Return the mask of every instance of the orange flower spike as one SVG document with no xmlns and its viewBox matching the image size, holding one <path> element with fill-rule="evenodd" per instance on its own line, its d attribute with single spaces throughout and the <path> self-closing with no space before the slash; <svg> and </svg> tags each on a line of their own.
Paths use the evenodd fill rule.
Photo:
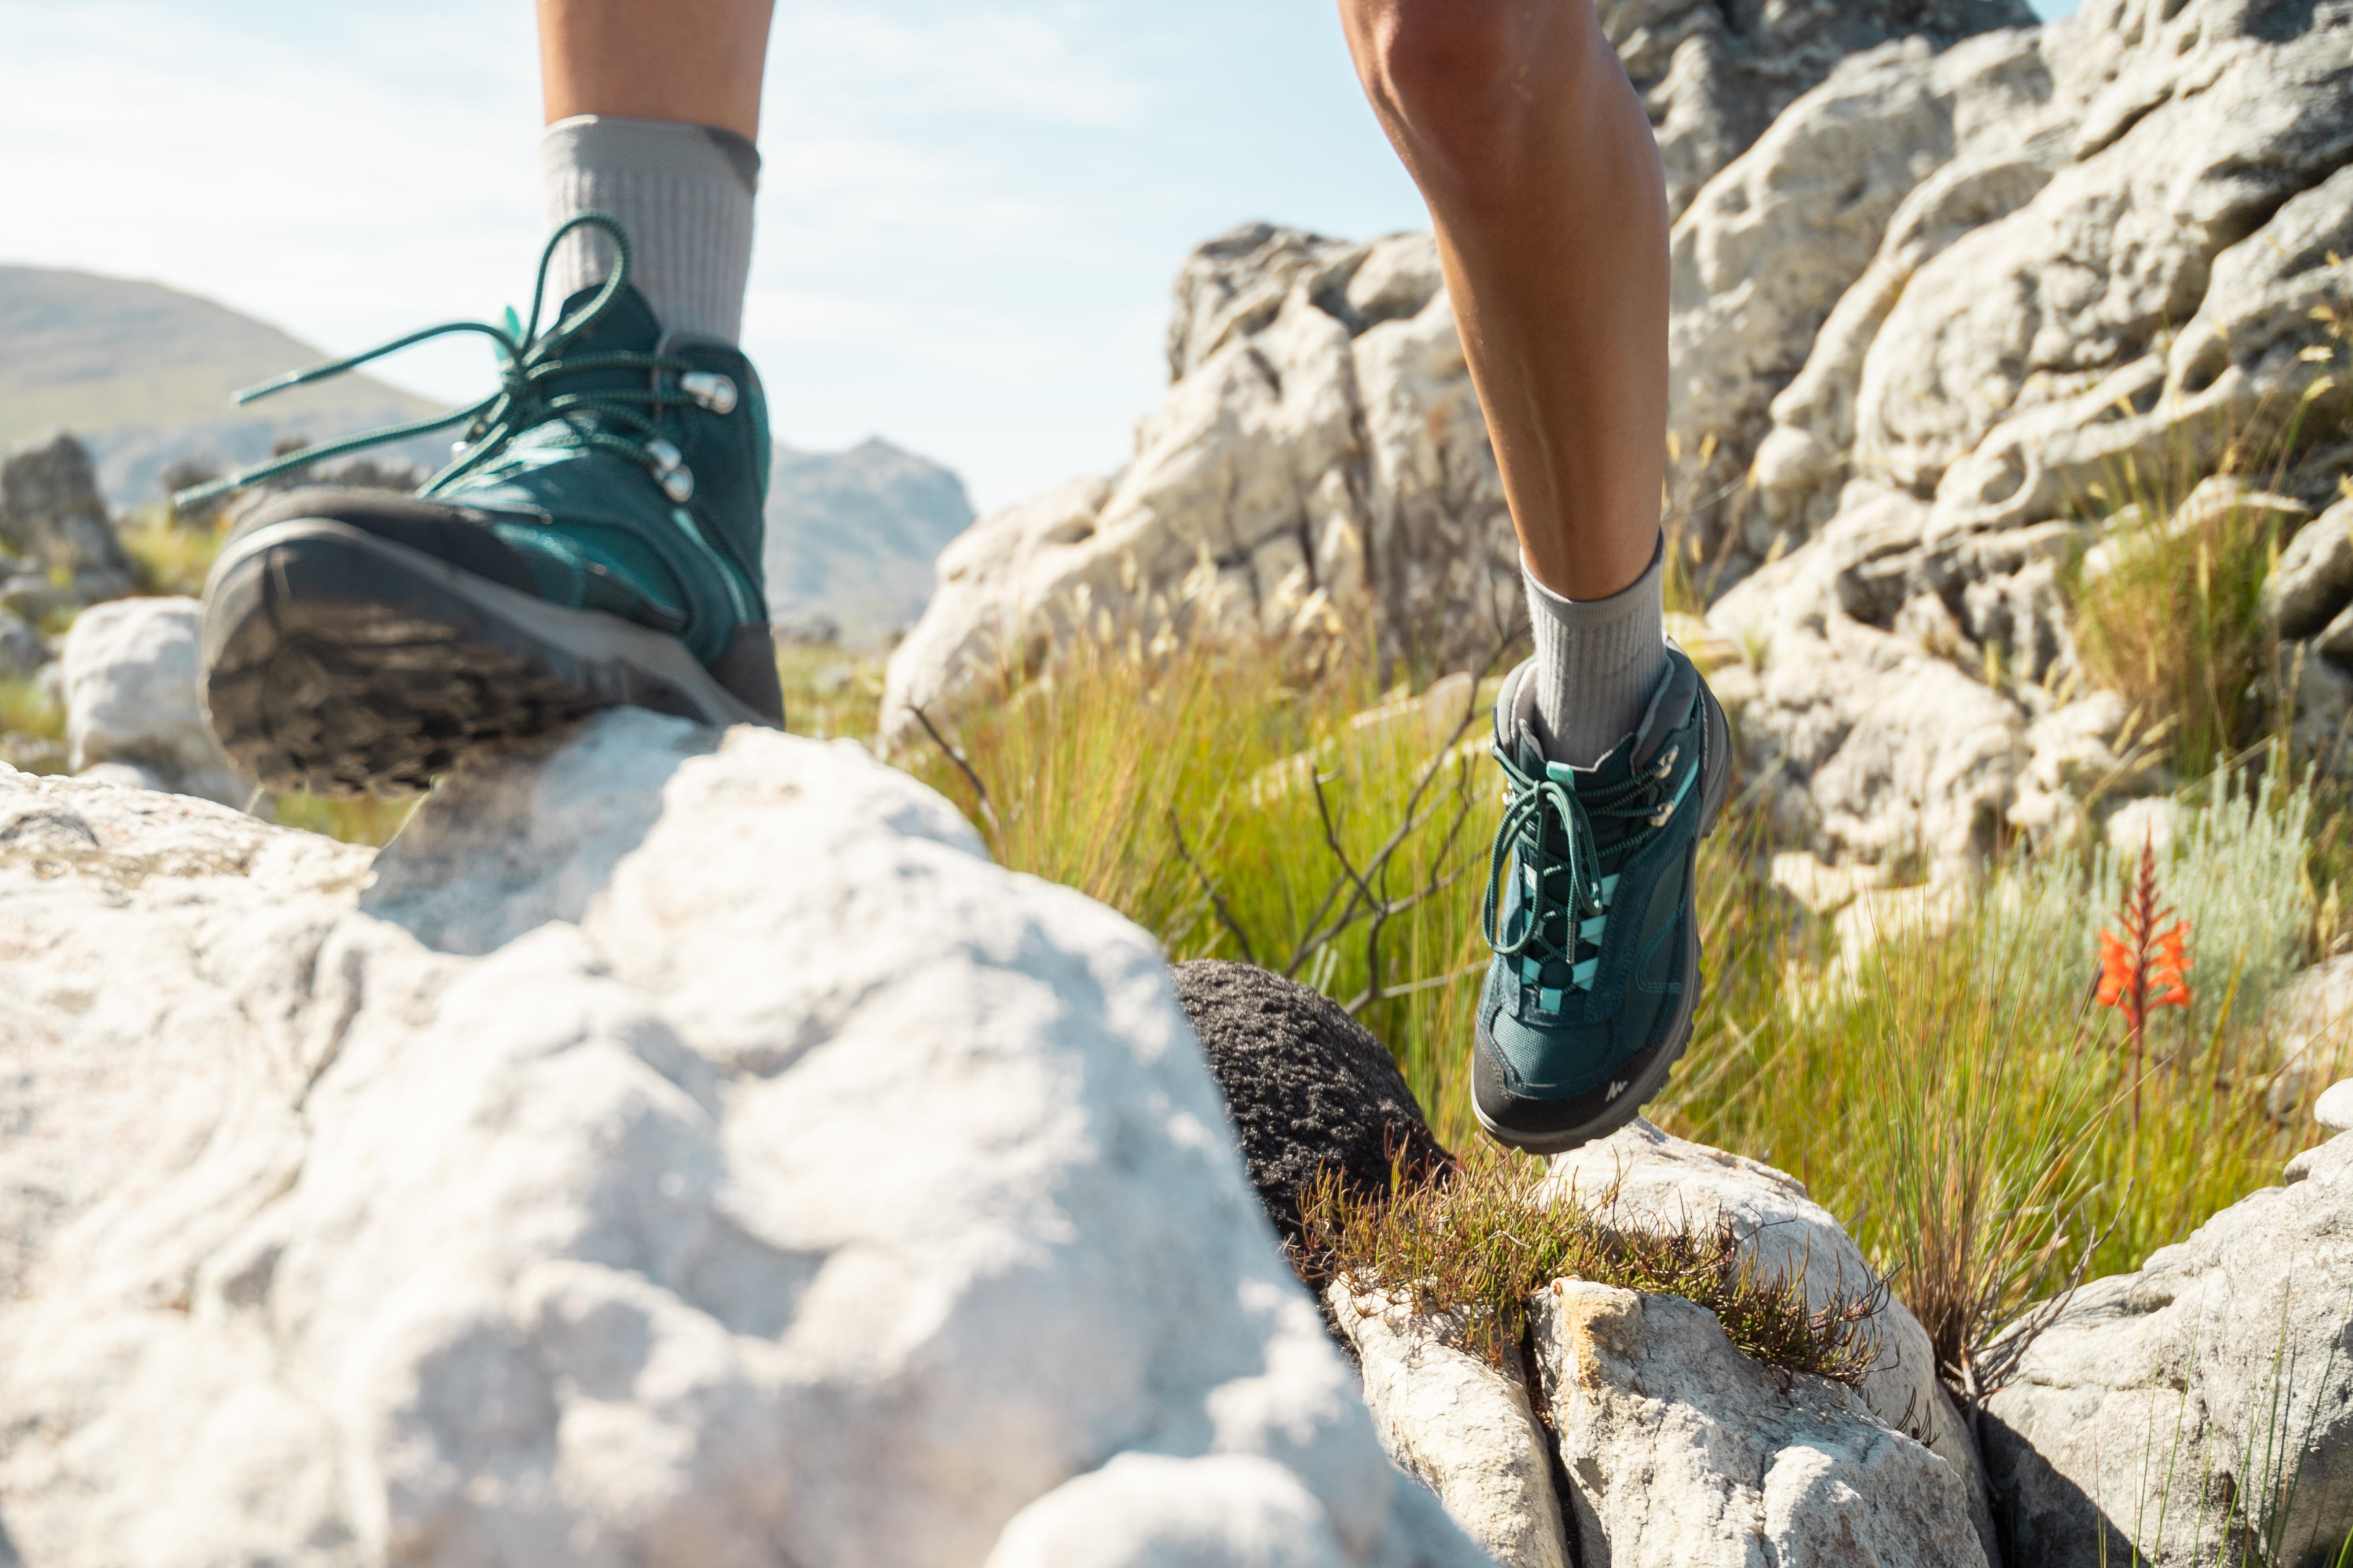
<svg viewBox="0 0 2353 1568">
<path fill-rule="evenodd" d="M 2151 992 L 2147 1005 L 2151 1009 L 2165 1006 L 2189 1006 L 2191 994 L 2185 976 L 2192 962 L 2185 950 L 2190 928 L 2186 919 L 2176 920 L 2157 940 L 2150 967 Z"/>
<path fill-rule="evenodd" d="M 2101 971 L 2096 1001 L 2100 1006 L 2117 1007 L 2130 990 L 2133 966 L 2131 951 L 2124 940 L 2104 929 L 2098 934 L 2101 954 Z"/>
</svg>

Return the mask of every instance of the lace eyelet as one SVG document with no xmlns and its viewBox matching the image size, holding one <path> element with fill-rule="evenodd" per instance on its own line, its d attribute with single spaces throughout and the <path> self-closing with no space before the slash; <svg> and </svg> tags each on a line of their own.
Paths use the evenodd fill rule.
<svg viewBox="0 0 2353 1568">
<path fill-rule="evenodd" d="M 714 372 L 694 371 L 680 375 L 678 384 L 681 393 L 705 410 L 722 416 L 731 414 L 738 404 L 737 387 L 731 378 Z"/>
</svg>

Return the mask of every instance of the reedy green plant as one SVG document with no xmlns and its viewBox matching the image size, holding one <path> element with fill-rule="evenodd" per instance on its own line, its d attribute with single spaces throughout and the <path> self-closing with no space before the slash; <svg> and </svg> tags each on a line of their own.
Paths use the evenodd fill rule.
<svg viewBox="0 0 2353 1568">
<path fill-rule="evenodd" d="M 1699 905 L 1707 973 L 1690 1052 L 1651 1115 L 1666 1130 L 1781 1166 L 1810 1184 L 1932 1330 L 1957 1382 L 2007 1318 L 2076 1274 L 2122 1271 L 2276 1175 L 2279 1163 L 2317 1135 L 2307 1124 L 2277 1129 L 2263 1114 L 2269 1042 L 2246 981 L 2230 1012 L 2225 1074 L 2152 1073 L 2137 1123 L 2129 1115 L 2107 1018 L 2091 1016 L 2092 930 L 2113 900 L 2084 859 L 2059 857 L 1992 872 L 1952 930 L 1894 931 L 1866 959 L 1852 988 L 1822 984 L 1837 955 L 1827 927 L 1770 885 L 1767 813 L 1747 785 L 1702 849 Z M 1185 653 L 1159 659 L 1083 647 L 1045 677 L 941 730 L 964 766 L 928 744 L 908 763 L 976 817 L 1000 862 L 1083 889 L 1156 932 L 1174 958 L 1246 957 L 1282 969 L 1329 919 L 1338 868 L 1311 777 L 1321 777 L 1334 839 L 1361 869 L 1397 832 L 1417 785 L 1468 790 L 1466 818 L 1431 812 L 1390 857 L 1390 899 L 1416 898 L 1382 932 L 1383 994 L 1359 1015 L 1390 1047 L 1443 1142 L 1465 1152 L 1481 1141 L 1469 1110 L 1466 1061 L 1487 952 L 1478 936 L 1476 878 L 1498 810 L 1482 772 L 1483 723 L 1448 758 L 1451 724 L 1350 722 L 1386 698 L 1367 664 L 1339 659 L 1319 681 L 1293 681 L 1272 659 Z M 2264 796 L 2258 817 L 2183 830 L 2184 854 L 2279 861 L 2295 837 L 2284 789 Z M 1345 1004 L 1370 989 L 1366 920 L 1313 951 L 1299 976 Z M 2222 930 L 2231 896 L 2260 900 L 2261 889 L 2223 871 L 2202 910 Z"/>
</svg>

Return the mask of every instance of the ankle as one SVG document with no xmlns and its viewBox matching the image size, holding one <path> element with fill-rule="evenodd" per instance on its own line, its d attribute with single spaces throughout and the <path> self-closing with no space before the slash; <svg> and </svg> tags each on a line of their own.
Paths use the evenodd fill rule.
<svg viewBox="0 0 2353 1568">
<path fill-rule="evenodd" d="M 1537 742 L 1549 761 L 1582 767 L 1593 765 L 1634 730 L 1667 668 L 1662 607 L 1663 540 L 1646 571 L 1630 586 L 1607 599 L 1574 601 L 1552 593 L 1523 567 L 1535 647 L 1536 696 L 1532 724 Z"/>
<path fill-rule="evenodd" d="M 750 142 L 734 132 L 680 122 L 584 114 L 550 124 L 541 141 L 545 202 L 550 228 L 585 210 L 603 211 L 619 220 L 631 243 L 631 279 L 665 329 L 734 342 L 739 336 L 753 234 L 753 212 L 759 159 Z M 565 241 L 550 271 L 551 304 L 610 276 L 614 251 L 602 235 L 582 230 Z"/>
</svg>

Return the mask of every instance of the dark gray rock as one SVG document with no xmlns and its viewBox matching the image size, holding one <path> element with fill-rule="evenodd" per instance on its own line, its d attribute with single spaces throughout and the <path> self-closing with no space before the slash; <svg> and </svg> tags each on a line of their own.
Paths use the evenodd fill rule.
<svg viewBox="0 0 2353 1568">
<path fill-rule="evenodd" d="M 38 634 L 21 618 L 5 609 L 0 609 L 0 679 L 21 679 L 32 677 L 47 659 L 47 647 Z"/>
<path fill-rule="evenodd" d="M 97 572 L 129 573 L 130 563 L 109 521 L 88 452 L 71 436 L 59 432 L 47 441 L 26 447 L 0 461 L 0 546 L 37 567 L 79 574 Z"/>
<path fill-rule="evenodd" d="M 1299 1236 L 1298 1195 L 1326 1168 L 1335 1168 L 1352 1191 L 1388 1192 L 1394 1163 L 1409 1171 L 1432 1172 L 1452 1165 L 1452 1155 L 1437 1141 L 1387 1047 L 1336 1005 L 1305 985 L 1248 964 L 1206 959 L 1175 966 L 1176 988 L 1225 1094 L 1253 1184 L 1278 1230 L 1290 1241 Z"/>
</svg>

